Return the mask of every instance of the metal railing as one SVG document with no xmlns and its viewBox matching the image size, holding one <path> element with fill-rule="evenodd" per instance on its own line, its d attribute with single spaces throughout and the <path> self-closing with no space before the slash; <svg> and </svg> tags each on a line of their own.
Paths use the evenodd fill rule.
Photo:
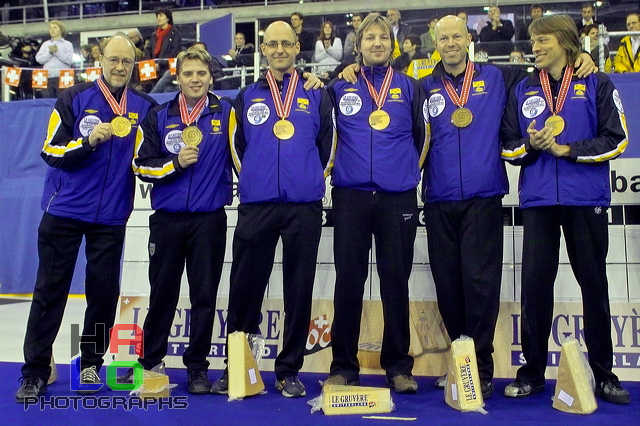
<svg viewBox="0 0 640 426">
<path fill-rule="evenodd" d="M 3 19 L 3 24 L 24 24 L 36 22 L 47 22 L 53 18 L 49 13 L 49 8 L 67 8 L 67 14 L 61 17 L 65 19 L 84 19 L 85 17 L 108 16 L 128 14 L 133 15 L 164 7 L 174 10 L 202 10 L 220 7 L 209 0 L 201 0 L 197 2 L 171 1 L 167 2 L 153 1 L 139 1 L 137 10 L 120 10 L 113 12 L 102 11 L 105 3 L 114 3 L 103 0 L 77 0 L 53 2 L 44 0 L 39 4 L 27 4 L 16 6 L 5 6 L 0 8 L 0 16 L 11 16 L 13 11 L 20 11 L 21 19 Z M 243 2 L 239 4 L 226 4 L 222 7 L 244 7 L 252 5 L 264 5 L 264 6 L 287 3 L 298 3 L 298 0 L 254 0 L 248 4 Z"/>
</svg>

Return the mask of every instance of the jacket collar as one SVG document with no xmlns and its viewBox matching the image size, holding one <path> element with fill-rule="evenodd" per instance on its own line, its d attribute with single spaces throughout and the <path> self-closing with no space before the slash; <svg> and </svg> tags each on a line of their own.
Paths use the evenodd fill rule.
<svg viewBox="0 0 640 426">
<path fill-rule="evenodd" d="M 203 110 L 202 115 L 211 114 L 222 111 L 223 109 L 218 96 L 210 92 L 207 94 L 208 98 L 208 109 Z M 180 91 L 170 102 L 168 109 L 168 115 L 173 116 L 180 116 L 179 100 L 179 96 L 181 92 Z"/>
<path fill-rule="evenodd" d="M 432 76 L 437 78 L 441 78 L 447 76 L 453 81 L 457 81 L 458 79 L 462 79 L 465 73 L 463 73 L 456 77 L 454 77 L 450 74 L 445 71 L 443 64 L 441 59 L 436 65 L 432 72 Z M 474 70 L 473 79 L 477 78 L 480 74 L 482 65 L 481 65 L 476 62 L 474 64 Z M 467 54 L 467 56 L 467 62 L 469 59 Z"/>
<path fill-rule="evenodd" d="M 268 87 L 268 82 L 266 78 L 266 72 L 265 72 L 260 75 L 260 76 L 257 81 L 258 84 L 262 87 Z M 294 72 L 296 72 L 302 81 L 302 83 L 304 83 L 303 74 L 302 70 L 299 69 L 294 67 L 293 73 Z M 286 79 L 290 78 L 290 73 L 289 75 L 288 73 L 284 75 L 285 80 Z"/>
</svg>

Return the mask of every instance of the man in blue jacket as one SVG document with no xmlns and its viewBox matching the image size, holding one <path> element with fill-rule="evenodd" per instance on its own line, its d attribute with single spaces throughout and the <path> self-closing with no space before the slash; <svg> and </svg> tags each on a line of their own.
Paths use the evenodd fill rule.
<svg viewBox="0 0 640 426">
<path fill-rule="evenodd" d="M 413 359 L 409 352 L 410 339 L 408 281 L 411 271 L 418 218 L 416 188 L 420 179 L 420 170 L 428 148 L 428 136 L 425 130 L 424 95 L 416 80 L 393 70 L 390 66 L 394 43 L 392 25 L 386 17 L 370 14 L 357 29 L 356 46 L 360 54 L 361 69 L 354 84 L 341 80 L 334 80 L 328 88 L 336 110 L 338 142 L 332 177 L 332 192 L 334 227 L 334 251 L 336 274 L 334 301 L 334 316 L 331 332 L 333 359 L 326 384 L 359 384 L 359 363 L 357 357 L 364 289 L 368 274 L 372 235 L 376 238 L 377 263 L 384 316 L 384 329 L 380 365 L 386 372 L 387 384 L 397 392 L 415 393 L 418 385 L 412 376 Z"/>
<path fill-rule="evenodd" d="M 224 206 L 230 204 L 232 199 L 231 158 L 229 148 L 229 135 L 234 132 L 235 121 L 230 119 L 233 113 L 231 101 L 209 92 L 213 84 L 213 59 L 204 49 L 193 47 L 177 56 L 177 79 L 181 90 L 174 99 L 153 109 L 141 124 L 133 164 L 134 171 L 141 180 L 154 183 L 151 193 L 151 205 L 155 211 L 149 219 L 149 278 L 151 289 L 149 309 L 144 324 L 144 352 L 138 361 L 147 370 L 161 363 L 167 352 L 167 343 L 179 296 L 181 279 L 186 264 L 191 306 L 189 345 L 183 355 L 183 362 L 187 368 L 189 392 L 193 394 L 208 394 L 211 386 L 207 373 L 209 362 L 206 358 L 210 352 L 216 300 L 225 254 L 227 219 Z"/>
<path fill-rule="evenodd" d="M 303 362 L 311 312 L 312 294 L 322 220 L 322 201 L 325 191 L 325 178 L 329 173 L 334 146 L 333 108 L 325 90 L 306 90 L 301 75 L 293 66 L 301 46 L 292 27 L 283 21 L 277 21 L 266 28 L 261 49 L 269 64 L 267 74 L 240 92 L 235 101 L 237 128 L 231 143 L 232 162 L 237 173 L 240 202 L 234 238 L 227 325 L 227 334 L 237 331 L 257 334 L 263 297 L 272 271 L 277 242 L 282 237 L 283 251 L 284 330 L 282 348 L 275 359 L 276 387 L 286 397 L 302 397 L 307 392 L 297 376 Z M 228 377 L 226 369 L 224 375 L 212 385 L 211 393 L 227 393 Z"/>
<path fill-rule="evenodd" d="M 522 349 L 527 363 L 519 368 L 515 381 L 505 388 L 505 396 L 517 398 L 544 391 L 549 337 L 553 318 L 554 284 L 558 269 L 561 229 L 564 237 L 571 266 L 582 293 L 584 313 L 584 338 L 589 354 L 588 358 L 596 383 L 596 393 L 606 401 L 619 404 L 629 404 L 630 396 L 612 371 L 613 355 L 606 261 L 608 246 L 608 220 L 606 212 L 611 200 L 609 161 L 624 153 L 628 140 L 624 110 L 618 91 L 605 74 L 597 73 L 584 78 L 574 77 L 572 64 L 580 51 L 577 29 L 574 22 L 566 15 L 549 15 L 531 23 L 530 32 L 537 68 L 532 75 L 515 86 L 510 93 L 505 112 L 502 155 L 504 159 L 520 166 L 519 195 L 524 231 L 522 262 L 521 323 Z"/>
<path fill-rule="evenodd" d="M 134 194 L 134 179 L 131 163 L 136 132 L 139 122 L 157 103 L 147 95 L 127 87 L 135 62 L 135 47 L 126 37 L 116 36 L 106 41 L 101 58 L 103 77 L 94 82 L 77 85 L 62 92 L 50 117 L 47 135 L 41 155 L 50 167 L 47 174 L 42 201 L 44 213 L 38 232 L 39 266 L 24 344 L 25 363 L 22 368 L 21 386 L 16 394 L 16 401 L 22 402 L 27 398 L 43 395 L 47 389 L 53 343 L 60 327 L 81 241 L 85 238 L 87 259 L 85 286 L 87 303 L 81 346 L 81 364 L 80 384 L 95 385 L 101 383 L 98 375 L 109 341 L 108 330 L 113 326 L 119 294 L 120 269 L 126 222 L 133 208 Z M 91 389 L 81 393 L 93 393 Z"/>
</svg>

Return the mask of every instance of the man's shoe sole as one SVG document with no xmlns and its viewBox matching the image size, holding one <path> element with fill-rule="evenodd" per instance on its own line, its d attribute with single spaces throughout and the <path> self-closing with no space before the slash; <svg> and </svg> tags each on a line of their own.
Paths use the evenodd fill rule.
<svg viewBox="0 0 640 426">
<path fill-rule="evenodd" d="M 630 395 L 622 395 L 616 396 L 610 395 L 606 395 L 601 389 L 597 388 L 596 393 L 601 399 L 607 402 L 620 405 L 626 405 L 630 404 Z"/>
<path fill-rule="evenodd" d="M 515 395 L 507 394 L 505 389 L 504 395 L 505 397 L 514 398 L 524 398 L 530 396 L 530 395 L 544 392 L 545 388 L 545 385 L 540 385 L 538 386 L 532 387 L 530 391 L 526 393 L 520 393 Z"/>
<path fill-rule="evenodd" d="M 80 390 L 75 392 L 78 394 L 81 395 L 91 395 L 96 393 L 100 390 Z"/>
<path fill-rule="evenodd" d="M 294 398 L 306 396 L 306 391 L 303 391 L 303 393 L 299 395 L 296 395 L 290 394 L 283 389 L 279 389 L 277 390 L 281 390 L 282 395 L 288 398 Z"/>
<path fill-rule="evenodd" d="M 45 385 L 44 388 L 40 389 L 40 390 L 37 396 L 32 396 L 20 398 L 17 396 L 15 396 L 15 401 L 18 403 L 26 403 L 24 402 L 28 399 L 38 399 L 39 397 L 44 395 L 47 391 L 47 387 Z"/>
<path fill-rule="evenodd" d="M 194 395 L 203 395 L 211 393 L 211 391 L 210 389 L 202 390 L 198 390 L 188 389 L 188 392 Z"/>
</svg>

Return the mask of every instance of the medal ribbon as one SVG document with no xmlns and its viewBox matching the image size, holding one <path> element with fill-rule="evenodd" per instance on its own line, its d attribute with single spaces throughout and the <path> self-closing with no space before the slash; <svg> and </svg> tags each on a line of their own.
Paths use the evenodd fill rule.
<svg viewBox="0 0 640 426">
<path fill-rule="evenodd" d="M 183 92 L 180 92 L 179 99 L 179 107 L 180 111 L 181 119 L 184 124 L 188 126 L 195 121 L 204 108 L 207 100 L 207 92 L 202 96 L 196 104 L 190 114 L 188 112 L 188 108 L 185 96 L 184 96 Z"/>
<path fill-rule="evenodd" d="M 557 115 L 562 109 L 567 95 L 574 69 L 573 67 L 567 66 L 564 73 L 556 104 L 554 110 L 554 104 L 547 70 L 543 68 L 540 72 L 540 80 L 545 97 L 549 105 L 550 110 L 553 115 Z"/>
<path fill-rule="evenodd" d="M 125 87 L 119 105 L 104 82 L 102 78 L 99 78 L 97 81 L 98 85 L 110 106 L 114 114 L 121 116 L 126 113 L 127 99 L 127 88 Z"/>
<path fill-rule="evenodd" d="M 450 80 L 442 76 L 442 82 L 450 98 L 455 105 L 461 108 L 467 103 L 470 91 L 471 83 L 473 75 L 474 69 L 474 63 L 468 59 L 463 80 L 463 83 L 460 97 L 456 92 Z"/>
<path fill-rule="evenodd" d="M 386 96 L 389 90 L 392 78 L 394 72 L 392 67 L 390 65 L 387 69 L 381 88 L 380 92 L 378 93 L 375 88 L 368 80 L 364 72 L 364 68 L 361 68 L 361 73 L 368 87 L 371 96 L 378 107 L 379 110 L 382 109 L 386 99 Z"/>
<path fill-rule="evenodd" d="M 290 82 L 285 95 L 285 100 L 283 104 L 277 85 L 276 80 L 271 70 L 267 70 L 266 77 L 270 89 L 275 106 L 277 115 L 284 121 L 290 114 L 294 95 L 299 78 L 298 73 L 294 70 L 291 74 Z"/>
</svg>

